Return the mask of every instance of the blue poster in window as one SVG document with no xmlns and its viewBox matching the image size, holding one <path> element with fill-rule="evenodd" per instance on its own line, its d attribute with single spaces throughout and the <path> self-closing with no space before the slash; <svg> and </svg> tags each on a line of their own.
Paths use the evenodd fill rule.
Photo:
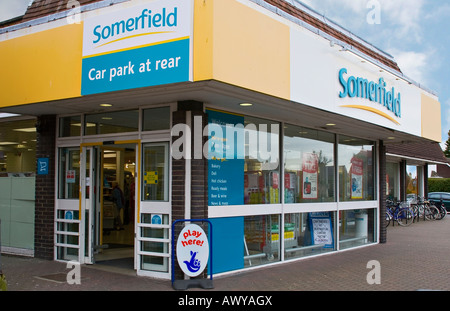
<svg viewBox="0 0 450 311">
<path fill-rule="evenodd" d="M 334 248 L 334 238 L 333 234 L 332 221 L 331 217 L 330 212 L 314 212 L 309 214 L 309 221 L 311 233 L 311 239 L 312 245 L 324 245 L 324 248 Z"/>
<path fill-rule="evenodd" d="M 239 115 L 231 114 L 212 110 L 208 110 L 208 130 L 209 134 L 208 149 L 208 205 L 214 206 L 240 205 L 244 204 L 244 166 L 245 162 L 244 155 L 244 117 Z"/>
</svg>

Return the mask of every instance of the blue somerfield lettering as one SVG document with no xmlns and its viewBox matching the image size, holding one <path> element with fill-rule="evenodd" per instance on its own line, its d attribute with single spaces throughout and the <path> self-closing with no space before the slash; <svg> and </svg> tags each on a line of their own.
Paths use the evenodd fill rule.
<svg viewBox="0 0 450 311">
<path fill-rule="evenodd" d="M 355 97 L 367 99 L 373 102 L 377 102 L 388 110 L 393 112 L 397 117 L 401 118 L 401 94 L 395 92 L 395 88 L 393 86 L 390 91 L 386 89 L 386 83 L 382 77 L 380 78 L 378 82 L 370 81 L 364 78 L 360 77 L 351 76 L 346 79 L 344 76 L 348 73 L 346 67 L 339 70 L 339 81 L 342 87 L 342 91 L 339 92 L 339 97 L 342 98 L 348 97 L 353 98 Z"/>
<path fill-rule="evenodd" d="M 127 33 L 146 28 L 177 27 L 178 23 L 178 8 L 174 7 L 172 11 L 169 11 L 164 7 L 160 13 L 154 13 L 150 10 L 144 9 L 139 16 L 133 17 L 115 22 L 114 22 L 109 25 L 97 25 L 92 32 L 95 38 L 93 41 L 94 44 L 98 43 L 102 40 L 106 40 L 114 37 L 118 35 Z"/>
<path fill-rule="evenodd" d="M 343 92 L 340 92 L 339 96 L 340 98 L 344 98 L 348 95 L 347 84 L 347 83 L 342 75 L 347 74 L 347 69 L 343 68 L 339 71 L 339 80 L 343 88 Z"/>
<path fill-rule="evenodd" d="M 101 37 L 101 34 L 96 30 L 102 26 L 98 25 L 94 28 L 93 34 L 94 32 L 94 36 L 98 37 L 97 38 L 97 39 L 93 41 L 94 44 L 100 41 Z"/>
</svg>

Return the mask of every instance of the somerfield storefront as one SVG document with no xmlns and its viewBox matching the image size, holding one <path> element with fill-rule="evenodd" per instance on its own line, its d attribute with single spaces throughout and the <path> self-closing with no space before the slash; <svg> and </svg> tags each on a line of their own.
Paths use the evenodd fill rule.
<svg viewBox="0 0 450 311">
<path fill-rule="evenodd" d="M 386 146 L 392 144 L 440 142 L 440 105 L 436 95 L 403 76 L 392 57 L 334 24 L 297 2 L 242 0 L 156 0 L 152 1 L 84 1 L 76 12 L 67 10 L 0 28 L 1 111 L 36 117 L 36 186 L 34 256 L 61 261 L 75 260 L 87 264 L 101 264 L 112 259 L 141 275 L 169 279 L 172 274 L 172 222 L 182 219 L 208 219 L 212 225 L 212 273 L 216 274 L 326 254 L 386 241 L 383 218 L 386 195 Z M 123 196 L 119 204 L 115 199 L 117 194 Z"/>
</svg>

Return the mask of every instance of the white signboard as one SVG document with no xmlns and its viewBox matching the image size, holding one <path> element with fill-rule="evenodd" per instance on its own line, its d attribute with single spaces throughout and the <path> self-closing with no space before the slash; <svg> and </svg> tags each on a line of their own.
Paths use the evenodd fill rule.
<svg viewBox="0 0 450 311">
<path fill-rule="evenodd" d="M 177 243 L 176 249 L 177 259 L 180 267 L 185 274 L 191 277 L 199 276 L 203 272 L 207 265 L 209 257 L 209 244 L 207 235 L 200 226 L 193 224 L 188 224 L 180 233 Z"/>
<path fill-rule="evenodd" d="M 343 49 L 337 45 L 331 47 L 329 41 L 306 30 L 291 26 L 291 100 L 296 102 L 385 127 L 421 137 L 421 93 L 420 89 L 368 62 L 362 62 L 361 58 Z"/>
<path fill-rule="evenodd" d="M 89 18 L 84 21 L 83 52 L 83 57 L 109 53 L 146 45 L 157 44 L 186 37 L 190 37 L 192 32 L 192 2 L 184 0 L 174 0 L 170 1 L 160 0 L 149 2 L 143 5 L 135 6 L 110 13 Z"/>
<path fill-rule="evenodd" d="M 81 94 L 85 95 L 189 81 L 192 81 L 192 50 L 193 12 L 193 2 L 186 0 L 175 0 L 171 1 L 155 0 L 144 4 L 130 7 L 106 14 L 90 17 L 84 21 L 83 36 L 82 85 Z"/>
</svg>

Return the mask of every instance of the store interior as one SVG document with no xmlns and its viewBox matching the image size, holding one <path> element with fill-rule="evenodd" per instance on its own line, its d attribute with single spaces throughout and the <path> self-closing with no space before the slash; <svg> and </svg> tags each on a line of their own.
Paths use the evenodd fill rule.
<svg viewBox="0 0 450 311">
<path fill-rule="evenodd" d="M 101 197 L 99 199 L 101 209 L 98 226 L 99 227 L 96 246 L 95 247 L 95 264 L 131 269 L 134 269 L 135 197 L 135 176 L 136 158 L 135 145 L 115 145 L 108 147 L 103 147 L 101 151 L 101 162 L 100 160 L 102 186 Z M 119 197 L 122 197 L 121 203 L 117 203 Z M 123 208 L 118 209 L 116 205 L 122 205 Z M 121 190 L 115 190 L 115 186 Z"/>
</svg>

